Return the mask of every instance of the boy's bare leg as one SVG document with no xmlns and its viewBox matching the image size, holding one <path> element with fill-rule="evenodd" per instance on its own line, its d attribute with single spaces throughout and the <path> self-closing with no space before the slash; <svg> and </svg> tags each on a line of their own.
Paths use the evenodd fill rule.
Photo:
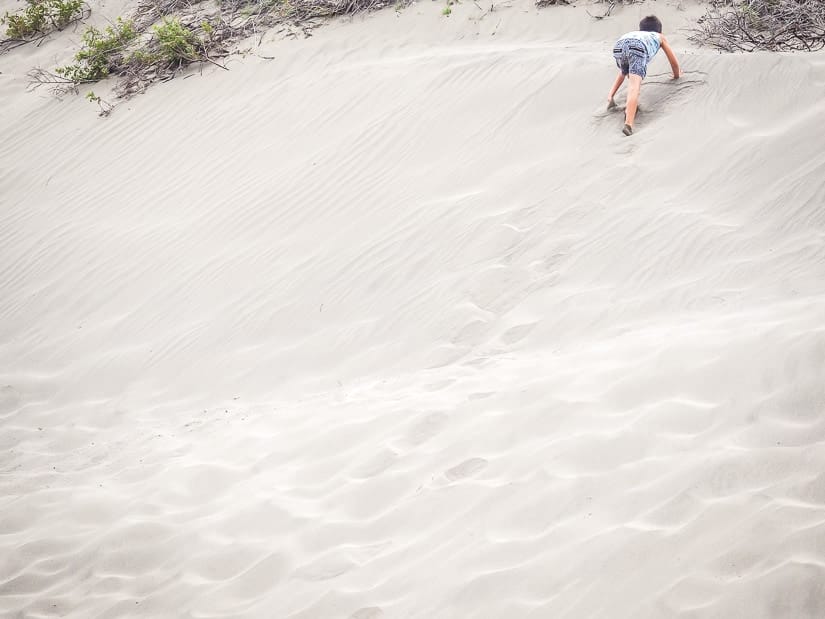
<svg viewBox="0 0 825 619">
<path fill-rule="evenodd" d="M 632 128 L 634 123 L 638 105 L 638 101 L 642 79 L 641 76 L 634 74 L 629 74 L 629 81 L 627 101 L 625 117 L 625 123 Z"/>
<path fill-rule="evenodd" d="M 626 77 L 620 70 L 619 73 L 612 87 L 608 96 L 608 101 L 607 108 L 610 109 L 616 106 L 614 99 L 614 97 L 624 81 Z"/>
</svg>

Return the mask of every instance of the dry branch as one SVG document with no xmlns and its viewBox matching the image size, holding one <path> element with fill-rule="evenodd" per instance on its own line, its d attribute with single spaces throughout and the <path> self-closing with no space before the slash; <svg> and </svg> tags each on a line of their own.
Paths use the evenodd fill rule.
<svg viewBox="0 0 825 619">
<path fill-rule="evenodd" d="M 108 74 L 118 78 L 114 91 L 119 100 L 144 91 L 152 83 L 172 79 L 182 68 L 193 63 L 209 63 L 224 69 L 228 68 L 219 61 L 235 52 L 238 42 L 252 36 L 257 37 L 272 27 L 283 26 L 288 37 L 298 32 L 309 37 L 314 27 L 331 17 L 381 9 L 389 4 L 388 0 L 219 0 L 216 5 L 212 0 L 142 0 L 127 21 L 140 36 L 124 50 L 110 58 Z M 172 61 L 164 60 L 153 26 L 166 17 L 174 17 L 191 35 L 192 53 Z M 78 85 L 85 82 L 74 82 L 54 73 L 39 68 L 29 72 L 31 89 L 46 84 L 58 95 L 77 90 Z M 410 0 L 402 0 L 401 5 L 405 5 Z"/>
<path fill-rule="evenodd" d="M 692 33 L 691 40 L 729 52 L 762 50 L 777 51 L 815 51 L 825 48 L 825 3 L 821 0 L 715 0 Z"/>
</svg>

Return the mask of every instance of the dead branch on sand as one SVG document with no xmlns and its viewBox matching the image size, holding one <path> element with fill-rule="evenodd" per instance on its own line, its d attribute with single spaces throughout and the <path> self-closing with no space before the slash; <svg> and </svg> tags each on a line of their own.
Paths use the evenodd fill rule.
<svg viewBox="0 0 825 619">
<path fill-rule="evenodd" d="M 79 86 L 85 83 L 92 83 L 92 81 L 77 81 L 66 78 L 53 72 L 48 71 L 38 67 L 29 71 L 27 75 L 29 82 L 27 89 L 31 91 L 36 89 L 43 85 L 49 85 L 52 93 L 59 97 L 68 94 L 77 94 Z"/>
<path fill-rule="evenodd" d="M 825 48 L 825 3 L 821 0 L 715 0 L 691 35 L 691 40 L 729 52 L 762 50 L 777 51 L 815 51 Z"/>
<path fill-rule="evenodd" d="M 607 7 L 602 14 L 594 14 L 587 10 L 586 11 L 589 16 L 597 20 L 601 20 L 606 18 L 610 16 L 612 12 L 616 5 L 616 1 L 610 1 Z"/>
<path fill-rule="evenodd" d="M 120 20 L 105 32 L 100 31 L 88 38 L 92 45 L 104 50 L 81 50 L 76 57 L 77 64 L 51 72 L 39 68 L 29 72 L 30 88 L 48 85 L 57 96 L 76 91 L 80 84 L 91 83 L 108 76 L 118 77 L 114 90 L 117 99 L 124 99 L 146 90 L 152 83 L 171 79 L 184 68 L 195 63 L 210 64 L 227 69 L 220 61 L 233 53 L 237 53 L 237 43 L 252 36 L 260 44 L 260 37 L 267 30 L 279 25 L 287 28 L 287 35 L 298 32 L 307 37 L 325 19 L 380 9 L 388 5 L 388 0 L 221 0 L 216 4 L 209 0 L 142 0 L 128 20 Z M 109 48 L 100 40 L 119 36 L 128 31 L 125 47 L 120 45 Z M 90 69 L 90 59 L 98 65 Z M 95 79 L 84 79 L 92 74 Z"/>
</svg>

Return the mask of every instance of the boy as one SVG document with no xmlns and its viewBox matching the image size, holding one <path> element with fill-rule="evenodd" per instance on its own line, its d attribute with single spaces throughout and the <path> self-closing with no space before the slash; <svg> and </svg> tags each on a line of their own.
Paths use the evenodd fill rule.
<svg viewBox="0 0 825 619">
<path fill-rule="evenodd" d="M 680 67 L 673 51 L 662 32 L 662 22 L 655 16 L 648 16 L 641 20 L 638 31 L 630 32 L 622 36 L 614 46 L 613 55 L 620 71 L 610 91 L 608 98 L 608 109 L 615 107 L 614 96 L 626 78 L 630 78 L 623 131 L 626 136 L 633 134 L 633 125 L 636 114 L 641 83 L 646 74 L 647 66 L 661 47 L 664 51 L 672 69 L 674 80 L 680 77 Z"/>
</svg>

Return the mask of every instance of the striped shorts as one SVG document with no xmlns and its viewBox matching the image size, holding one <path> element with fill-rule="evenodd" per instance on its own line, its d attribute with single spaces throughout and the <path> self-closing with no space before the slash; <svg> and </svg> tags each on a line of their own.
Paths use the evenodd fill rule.
<svg viewBox="0 0 825 619">
<path fill-rule="evenodd" d="M 617 41 L 613 50 L 613 56 L 618 67 L 624 75 L 635 74 L 643 78 L 646 76 L 646 68 L 649 61 L 646 49 L 642 41 L 630 38 L 625 38 Z"/>
</svg>

